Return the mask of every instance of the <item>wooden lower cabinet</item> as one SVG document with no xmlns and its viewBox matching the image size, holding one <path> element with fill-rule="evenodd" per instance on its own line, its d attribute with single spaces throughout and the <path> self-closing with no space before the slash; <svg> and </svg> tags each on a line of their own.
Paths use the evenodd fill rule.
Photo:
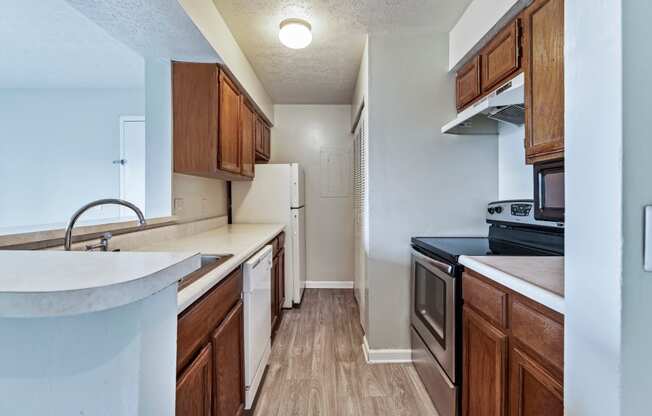
<svg viewBox="0 0 652 416">
<path fill-rule="evenodd" d="M 274 337 L 282 319 L 283 312 L 283 308 L 285 301 L 285 262 L 284 239 L 284 233 L 281 233 L 271 242 L 274 249 L 273 260 L 272 274 L 271 278 L 272 282 L 272 300 L 271 304 L 272 324 L 272 337 Z"/>
<path fill-rule="evenodd" d="M 278 272 L 279 264 L 278 257 L 274 257 L 273 262 L 271 278 L 272 283 L 271 300 L 271 326 L 272 338 L 276 331 L 279 322 L 280 314 L 277 301 L 279 294 L 278 276 Z"/>
<path fill-rule="evenodd" d="M 244 326 L 243 305 L 241 300 L 231 311 L 214 333 L 212 337 L 212 342 L 214 369 L 214 381 L 213 385 L 214 397 L 213 403 L 214 415 L 231 415 L 235 416 L 243 414 L 245 401 L 244 380 L 244 346 L 243 342 L 244 336 Z"/>
<path fill-rule="evenodd" d="M 510 352 L 511 362 L 510 412 L 510 416 L 563 416 L 563 386 L 535 360 L 517 348 L 512 348 Z"/>
<path fill-rule="evenodd" d="M 563 415 L 563 316 L 477 273 L 467 270 L 463 275 L 463 322 L 462 347 L 463 351 L 462 400 L 462 416 L 552 416 Z M 504 320 L 495 319 L 496 311 L 503 309 L 497 305 L 507 305 Z"/>
<path fill-rule="evenodd" d="M 507 373 L 508 357 L 508 336 L 469 308 L 465 306 L 463 312 L 463 390 L 462 416 L 501 416 L 506 414 Z"/>
<path fill-rule="evenodd" d="M 176 416 L 238 416 L 244 413 L 245 392 L 244 365 L 244 327 L 243 304 L 241 299 L 242 287 L 242 270 L 238 268 L 201 298 L 182 313 L 178 320 L 177 360 Z"/>
<path fill-rule="evenodd" d="M 212 401 L 212 349 L 210 344 L 205 346 L 197 357 L 191 363 L 178 379 L 176 389 L 176 415 L 181 416 L 207 416 L 211 415 Z"/>
</svg>

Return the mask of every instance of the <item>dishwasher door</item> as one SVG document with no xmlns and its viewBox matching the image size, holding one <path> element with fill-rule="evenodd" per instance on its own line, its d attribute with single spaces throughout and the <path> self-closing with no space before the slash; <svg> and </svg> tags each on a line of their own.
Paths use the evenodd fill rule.
<svg viewBox="0 0 652 416">
<path fill-rule="evenodd" d="M 243 284 L 244 300 L 244 318 L 245 374 L 245 383 L 246 387 L 245 396 L 245 409 L 250 409 L 253 402 L 271 351 L 271 274 L 273 254 L 272 248 L 270 244 L 262 249 L 244 264 L 244 280 Z"/>
</svg>

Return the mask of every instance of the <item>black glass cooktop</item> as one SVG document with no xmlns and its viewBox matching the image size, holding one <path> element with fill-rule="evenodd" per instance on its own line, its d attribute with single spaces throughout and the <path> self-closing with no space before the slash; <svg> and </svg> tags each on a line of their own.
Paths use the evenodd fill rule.
<svg viewBox="0 0 652 416">
<path fill-rule="evenodd" d="M 412 242 L 413 246 L 426 254 L 434 255 L 442 258 L 452 263 L 457 263 L 459 256 L 463 255 L 472 256 L 502 255 L 505 256 L 542 256 L 559 255 L 559 253 L 539 247 L 534 247 L 529 245 L 517 244 L 503 240 L 486 238 L 487 237 L 413 237 Z"/>
</svg>

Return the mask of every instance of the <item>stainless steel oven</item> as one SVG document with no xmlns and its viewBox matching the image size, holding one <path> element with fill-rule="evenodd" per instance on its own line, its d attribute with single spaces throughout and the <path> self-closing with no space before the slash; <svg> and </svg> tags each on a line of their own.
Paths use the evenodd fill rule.
<svg viewBox="0 0 652 416">
<path fill-rule="evenodd" d="M 456 416 L 458 390 L 457 386 L 458 372 L 457 356 L 459 324 L 458 319 L 460 303 L 459 290 L 457 286 L 460 279 L 455 277 L 453 265 L 427 256 L 413 248 L 412 255 L 411 294 L 411 311 L 410 316 L 412 335 L 412 356 L 415 367 L 426 387 L 437 409 L 442 416 Z"/>
</svg>

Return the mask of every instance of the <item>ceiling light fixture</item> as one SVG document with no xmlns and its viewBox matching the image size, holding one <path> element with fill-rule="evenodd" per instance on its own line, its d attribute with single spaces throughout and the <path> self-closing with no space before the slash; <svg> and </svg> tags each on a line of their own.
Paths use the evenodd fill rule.
<svg viewBox="0 0 652 416">
<path fill-rule="evenodd" d="M 280 23 L 279 39 L 284 46 L 293 49 L 302 49 L 308 46 L 312 41 L 311 25 L 307 21 L 300 19 L 292 18 L 284 20 Z"/>
</svg>

